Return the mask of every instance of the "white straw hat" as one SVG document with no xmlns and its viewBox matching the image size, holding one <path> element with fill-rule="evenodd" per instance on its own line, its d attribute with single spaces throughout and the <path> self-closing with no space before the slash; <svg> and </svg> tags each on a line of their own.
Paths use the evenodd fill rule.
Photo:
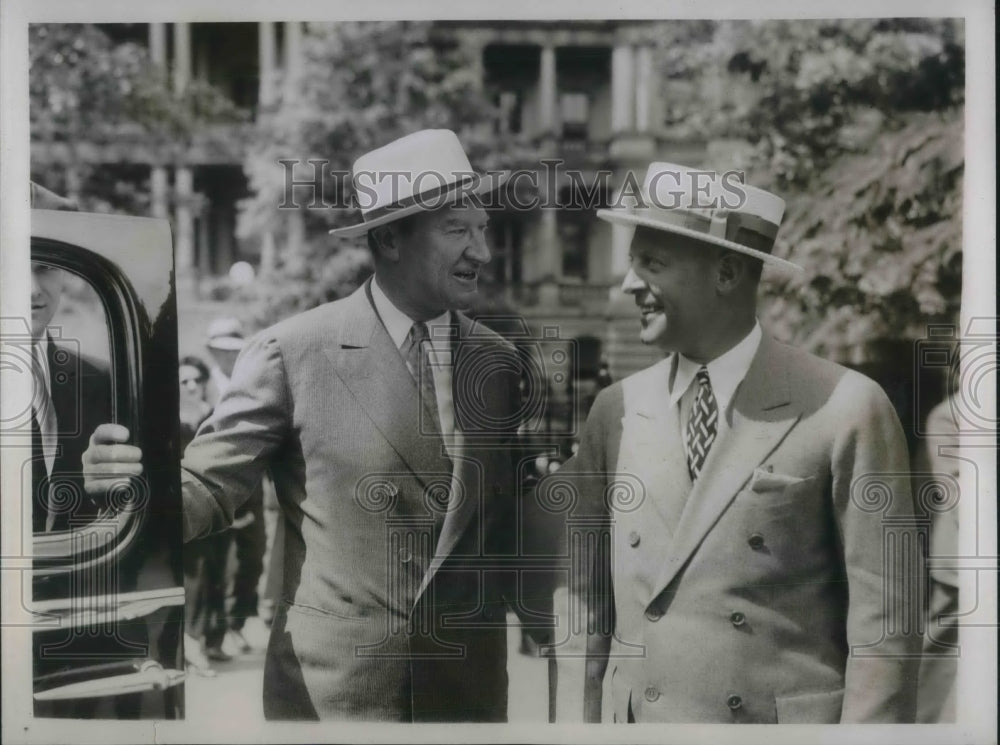
<svg viewBox="0 0 1000 745">
<path fill-rule="evenodd" d="M 493 173 L 483 176 L 475 172 L 456 134 L 448 129 L 427 129 L 410 134 L 363 155 L 355 161 L 352 171 L 352 181 L 363 219 L 362 223 L 329 231 L 334 236 L 357 237 L 372 229 L 426 209 L 441 207 L 465 196 L 486 194 L 498 188 L 509 176 L 508 172 Z"/>
<path fill-rule="evenodd" d="M 770 192 L 741 183 L 733 172 L 721 174 L 663 162 L 655 162 L 649 165 L 636 205 L 598 210 L 597 216 L 608 222 L 633 226 L 644 226 L 686 236 L 752 256 L 771 266 L 793 271 L 803 271 L 800 266 L 771 254 L 785 208 L 784 200 Z"/>
</svg>

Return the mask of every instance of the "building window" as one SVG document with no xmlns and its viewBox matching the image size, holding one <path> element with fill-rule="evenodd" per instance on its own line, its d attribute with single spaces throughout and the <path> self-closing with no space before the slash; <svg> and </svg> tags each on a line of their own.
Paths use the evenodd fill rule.
<svg viewBox="0 0 1000 745">
<path fill-rule="evenodd" d="M 507 286 L 520 283 L 522 278 L 522 232 L 521 223 L 517 220 L 495 215 L 491 216 L 489 244 L 493 258 L 486 267 L 492 281 L 500 285 Z"/>
<path fill-rule="evenodd" d="M 588 136 L 590 105 L 589 97 L 586 93 L 574 92 L 562 93 L 560 100 L 560 120 L 562 124 L 562 139 L 577 140 L 586 140 Z"/>
<path fill-rule="evenodd" d="M 566 279 L 586 280 L 588 276 L 588 228 L 587 223 L 575 217 L 562 217 L 567 213 L 560 213 L 560 217 L 558 231 L 562 257 L 562 277 Z"/>
</svg>

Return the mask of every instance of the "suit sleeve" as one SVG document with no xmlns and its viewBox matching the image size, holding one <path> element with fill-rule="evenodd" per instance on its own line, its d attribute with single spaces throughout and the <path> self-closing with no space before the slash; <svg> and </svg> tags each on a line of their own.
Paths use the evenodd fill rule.
<svg viewBox="0 0 1000 745">
<path fill-rule="evenodd" d="M 842 722 L 910 722 L 914 721 L 917 670 L 921 645 L 918 620 L 921 612 L 921 547 L 918 541 L 910 483 L 907 447 L 901 425 L 885 393 L 873 382 L 860 376 L 851 376 L 841 391 L 845 396 L 840 409 L 843 423 L 835 437 L 832 468 L 833 503 L 842 546 L 849 598 L 846 631 L 848 649 Z"/>
<path fill-rule="evenodd" d="M 600 589 L 610 587 L 610 556 L 602 549 L 608 546 L 599 540 L 595 551 L 574 551 L 572 546 L 588 547 L 588 540 L 572 541 L 571 526 L 565 524 L 559 533 L 570 540 L 560 547 L 570 558 L 570 571 L 556 611 L 562 614 L 555 651 L 558 662 L 557 722 L 576 721 L 600 722 L 603 680 L 607 666 L 613 625 L 613 594 Z M 601 530 L 608 530 L 604 493 L 609 476 L 609 463 L 606 450 L 606 420 L 613 408 L 611 389 L 605 389 L 597 397 L 581 433 L 578 452 L 552 477 L 543 481 L 539 488 L 567 488 L 574 501 L 572 508 L 560 514 L 564 520 L 568 517 L 583 518 L 592 525 L 595 518 L 600 522 Z"/>
<path fill-rule="evenodd" d="M 184 515 L 184 540 L 191 540 L 226 528 L 232 523 L 235 511 L 251 497 L 266 471 L 272 456 L 284 443 L 290 428 L 291 416 L 291 399 L 280 349 L 274 338 L 259 335 L 250 341 L 237 360 L 229 387 L 185 451 L 181 466 Z"/>
</svg>

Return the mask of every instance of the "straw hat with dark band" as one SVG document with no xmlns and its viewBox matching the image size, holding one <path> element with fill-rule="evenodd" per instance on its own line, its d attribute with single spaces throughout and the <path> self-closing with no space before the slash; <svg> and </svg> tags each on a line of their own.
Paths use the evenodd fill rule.
<svg viewBox="0 0 1000 745">
<path fill-rule="evenodd" d="M 423 210 L 441 207 L 465 196 L 486 194 L 499 188 L 509 176 L 507 172 L 484 175 L 475 173 L 456 134 L 448 129 L 417 131 L 359 157 L 352 168 L 352 178 L 362 214 L 362 223 L 331 230 L 332 235 L 351 238 L 365 234 L 370 230 Z"/>
<path fill-rule="evenodd" d="M 654 162 L 649 166 L 636 206 L 597 210 L 597 217 L 614 224 L 648 227 L 685 236 L 752 256 L 771 266 L 791 271 L 803 271 L 800 266 L 771 254 L 785 208 L 785 200 L 765 190 L 743 184 L 725 175 L 663 162 Z"/>
</svg>

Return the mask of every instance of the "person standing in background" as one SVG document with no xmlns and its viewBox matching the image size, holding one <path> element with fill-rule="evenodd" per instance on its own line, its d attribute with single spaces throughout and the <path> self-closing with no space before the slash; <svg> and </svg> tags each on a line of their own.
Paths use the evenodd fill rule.
<svg viewBox="0 0 1000 745">
<path fill-rule="evenodd" d="M 220 649 L 227 629 L 225 605 L 225 577 L 226 561 L 231 541 L 231 532 L 223 531 L 188 543 L 184 548 L 183 556 L 185 591 L 185 660 L 193 671 L 203 676 L 215 676 L 209 661 L 225 661 L 231 658 Z M 210 370 L 199 357 L 187 356 L 179 361 L 179 402 L 181 446 L 182 451 L 193 438 L 202 422 L 210 415 L 212 408 L 206 399 Z"/>
<path fill-rule="evenodd" d="M 234 557 L 232 561 L 227 560 L 226 585 L 229 589 L 228 636 L 231 649 L 237 652 L 249 652 L 253 648 L 243 633 L 247 617 L 258 616 L 258 587 L 264 568 L 263 562 L 268 542 L 264 517 L 263 482 L 268 479 L 266 475 L 251 498 L 237 510 L 231 530 Z M 217 401 L 227 388 L 237 359 L 246 342 L 242 323 L 237 318 L 221 317 L 209 323 L 207 347 L 213 361 L 211 378 Z"/>
</svg>

